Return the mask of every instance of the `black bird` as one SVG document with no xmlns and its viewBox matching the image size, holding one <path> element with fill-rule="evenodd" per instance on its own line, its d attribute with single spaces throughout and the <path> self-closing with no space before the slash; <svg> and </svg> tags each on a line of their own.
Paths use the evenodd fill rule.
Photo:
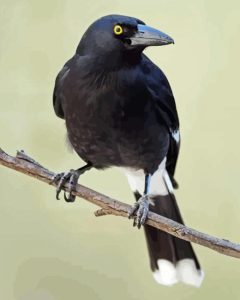
<svg viewBox="0 0 240 300">
<path fill-rule="evenodd" d="M 174 97 L 168 81 L 164 73 L 142 52 L 147 46 L 159 46 L 174 43 L 172 38 L 160 31 L 150 27 L 140 20 L 135 18 L 118 15 L 110 15 L 101 18 L 93 23 L 84 34 L 73 57 L 67 62 L 57 76 L 54 89 L 53 102 L 55 112 L 58 117 L 65 119 L 68 138 L 76 153 L 85 161 L 86 165 L 76 170 L 59 174 L 54 180 L 58 182 L 57 193 L 57 199 L 64 183 L 69 182 L 72 190 L 68 195 L 64 193 L 65 201 L 73 202 L 75 198 L 72 194 L 80 175 L 92 168 L 103 169 L 114 166 L 123 168 L 128 178 L 130 186 L 137 201 L 128 215 L 134 218 L 134 225 L 140 228 L 145 222 L 149 210 L 183 223 L 173 192 L 173 187 L 177 186 L 174 175 L 180 145 L 179 122 Z M 176 238 L 148 225 L 144 225 L 152 272 L 157 282 L 166 285 L 171 285 L 179 281 L 196 286 L 200 286 L 204 275 L 190 243 Z"/>
</svg>

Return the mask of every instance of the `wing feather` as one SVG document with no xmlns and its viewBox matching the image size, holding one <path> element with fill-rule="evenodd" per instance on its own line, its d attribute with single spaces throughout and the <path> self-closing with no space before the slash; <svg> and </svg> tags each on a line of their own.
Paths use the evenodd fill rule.
<svg viewBox="0 0 240 300">
<path fill-rule="evenodd" d="M 53 94 L 53 104 L 54 110 L 57 116 L 63 119 L 64 119 L 64 112 L 62 100 L 61 92 L 64 81 L 68 75 L 69 71 L 70 71 L 71 63 L 73 59 L 72 57 L 63 67 L 56 77 L 54 89 Z"/>
<path fill-rule="evenodd" d="M 159 67 L 158 67 L 145 56 L 144 58 L 145 68 L 151 70 L 151 76 L 147 77 L 148 78 L 147 85 L 156 106 L 157 114 L 159 118 L 159 122 L 164 122 L 167 127 L 169 131 L 170 137 L 170 141 L 169 148 L 167 156 L 166 168 L 168 172 L 174 187 L 177 187 L 177 183 L 174 179 L 174 175 L 179 152 L 180 146 L 179 120 L 175 100 L 170 85 L 165 75 Z"/>
</svg>

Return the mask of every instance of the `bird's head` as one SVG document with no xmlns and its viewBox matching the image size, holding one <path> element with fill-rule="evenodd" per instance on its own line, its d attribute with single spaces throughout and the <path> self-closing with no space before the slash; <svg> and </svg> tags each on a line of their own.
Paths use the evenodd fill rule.
<svg viewBox="0 0 240 300">
<path fill-rule="evenodd" d="M 107 55 L 115 55 L 119 53 L 142 52 L 147 46 L 160 46 L 175 43 L 171 37 L 164 33 L 147 25 L 139 19 L 118 15 L 110 15 L 101 18 L 94 22 L 87 30 L 83 36 L 78 46 L 77 51 L 80 55 L 86 55 L 91 54 L 99 56 L 102 54 Z"/>
</svg>

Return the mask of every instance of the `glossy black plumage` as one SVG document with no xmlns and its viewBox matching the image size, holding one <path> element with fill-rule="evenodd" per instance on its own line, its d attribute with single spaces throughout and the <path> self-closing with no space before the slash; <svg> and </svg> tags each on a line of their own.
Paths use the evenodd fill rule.
<svg viewBox="0 0 240 300">
<path fill-rule="evenodd" d="M 85 44 L 87 38 L 83 37 L 76 54 L 65 65 L 57 77 L 54 93 L 54 106 L 56 114 L 61 117 L 65 118 L 69 139 L 75 150 L 84 161 L 91 161 L 95 168 L 103 168 L 111 166 L 126 166 L 144 169 L 149 172 L 155 171 L 159 164 L 169 151 L 169 146 L 176 143 L 170 141 L 172 137 L 171 132 L 177 129 L 179 125 L 174 98 L 169 84 L 163 72 L 142 53 L 142 49 L 135 49 L 119 55 L 122 50 L 117 47 L 107 51 L 102 55 L 96 55 L 97 49 L 92 49 L 93 53 L 87 53 L 86 46 L 81 51 L 81 44 Z M 126 22 L 144 23 L 132 18 L 122 18 Z M 169 157 L 174 165 L 177 157 Z"/>
<path fill-rule="evenodd" d="M 82 38 L 75 54 L 64 66 L 57 76 L 54 90 L 53 101 L 55 112 L 58 117 L 65 119 L 68 137 L 74 149 L 83 160 L 95 168 L 102 169 L 113 166 L 141 169 L 147 174 L 153 174 L 158 168 L 163 159 L 167 157 L 166 168 L 174 186 L 176 186 L 174 175 L 180 144 L 179 138 L 174 135 L 179 129 L 179 122 L 174 97 L 168 81 L 164 74 L 143 52 L 144 48 L 151 44 L 162 45 L 174 42 L 171 38 L 160 32 L 160 40 L 151 39 L 152 29 L 146 39 L 146 46 L 141 39 L 143 33 L 138 31 L 144 27 L 144 22 L 134 18 L 113 15 L 102 18 L 91 25 Z M 178 259 L 189 258 L 194 259 L 197 270 L 200 266 L 189 242 L 182 242 L 146 225 L 147 238 L 152 269 L 157 269 L 157 259 L 162 258 L 170 260 L 175 264 L 178 260 L 176 253 L 182 253 Z M 166 206 L 162 200 L 152 209 L 176 220 L 182 222 L 180 214 L 174 197 Z M 122 37 L 114 36 L 113 27 L 118 23 L 124 28 Z M 176 251 L 168 252 L 175 247 Z M 137 199 L 139 194 L 135 193 Z"/>
</svg>

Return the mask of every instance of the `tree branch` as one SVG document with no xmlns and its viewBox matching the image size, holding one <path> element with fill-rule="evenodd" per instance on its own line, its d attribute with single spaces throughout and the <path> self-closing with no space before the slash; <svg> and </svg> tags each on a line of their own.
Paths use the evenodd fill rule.
<svg viewBox="0 0 240 300">
<path fill-rule="evenodd" d="M 220 239 L 198 231 L 194 229 L 185 226 L 165 217 L 149 212 L 147 222 L 147 224 L 168 233 L 181 239 L 195 243 L 209 248 L 225 255 L 231 256 L 236 258 L 240 258 L 240 244 L 233 243 L 225 239 Z M 55 186 L 57 185 L 51 181 L 55 174 L 44 167 L 27 155 L 23 151 L 17 152 L 16 158 L 5 153 L 0 147 L 0 164 L 7 167 L 40 180 L 51 185 Z M 127 217 L 130 205 L 121 202 L 106 196 L 81 185 L 77 185 L 75 195 L 84 199 L 102 208 L 94 213 L 97 216 L 101 216 L 110 214 L 118 216 Z M 67 184 L 64 189 L 68 191 L 69 187 Z"/>
</svg>

